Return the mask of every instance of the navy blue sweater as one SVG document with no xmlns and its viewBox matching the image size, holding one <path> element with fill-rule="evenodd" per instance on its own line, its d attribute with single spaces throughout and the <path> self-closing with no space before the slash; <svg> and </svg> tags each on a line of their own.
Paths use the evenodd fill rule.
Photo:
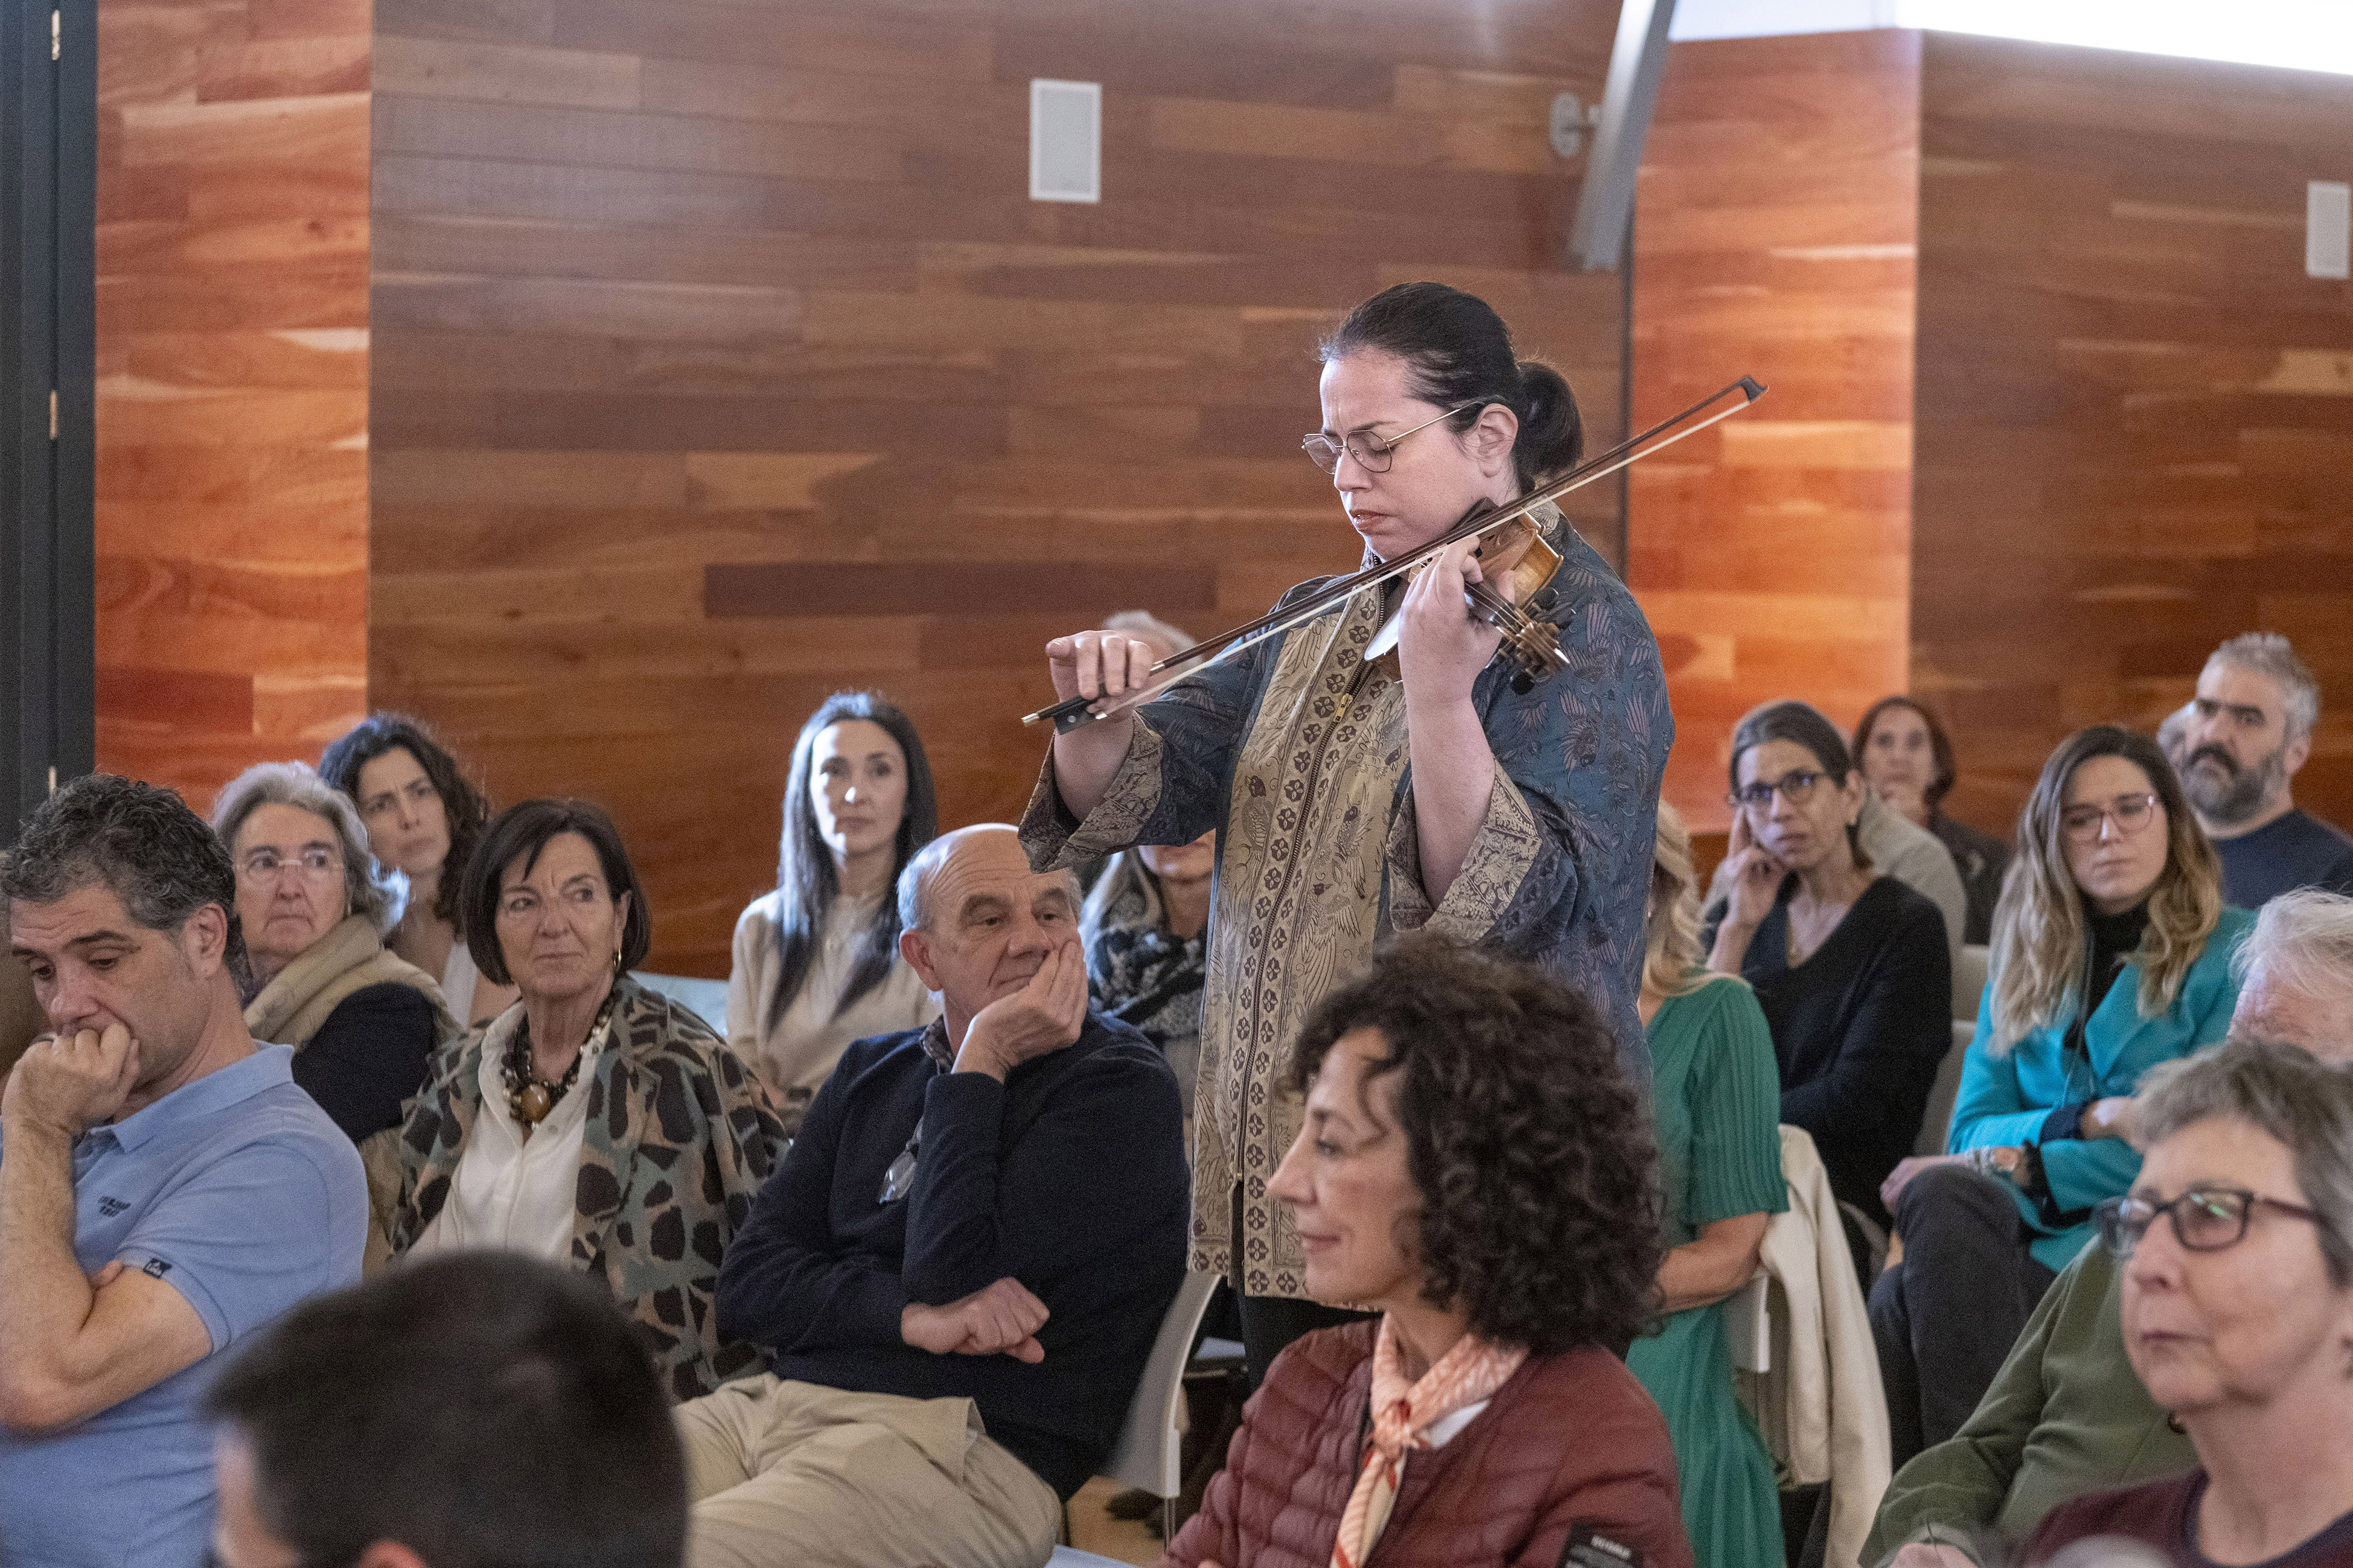
<svg viewBox="0 0 2353 1568">
<path fill-rule="evenodd" d="M 715 1295 L 722 1335 L 760 1344 L 776 1376 L 838 1388 L 919 1398 L 971 1397 L 992 1436 L 1066 1500 L 1106 1459 L 1184 1268 L 1190 1208 L 1177 1087 L 1163 1056 L 1136 1030 L 1092 1010 L 1076 1044 L 1018 1066 L 1002 1084 L 983 1074 L 943 1071 L 914 1030 L 853 1043 L 813 1101 L 797 1139 L 725 1252 Z M 933 1354 L 904 1343 L 899 1323 L 905 1304 L 947 1305 L 1009 1275 L 1039 1298 L 1051 1315 L 1038 1335 L 1045 1360 L 1029 1365 L 1007 1355 Z M 881 1204 L 887 1171 L 922 1120 L 922 1146 L 908 1196 Z"/>
</svg>

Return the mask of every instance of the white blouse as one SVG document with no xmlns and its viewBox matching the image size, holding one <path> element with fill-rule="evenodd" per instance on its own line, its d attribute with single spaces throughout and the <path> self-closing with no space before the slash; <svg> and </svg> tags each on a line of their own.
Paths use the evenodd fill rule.
<svg viewBox="0 0 2353 1568">
<path fill-rule="evenodd" d="M 609 1033 L 609 1023 L 585 1044 L 574 1084 L 526 1140 L 513 1116 L 501 1067 L 506 1047 L 524 1015 L 516 1005 L 488 1026 L 479 1070 L 481 1106 L 443 1206 L 409 1250 L 410 1255 L 477 1248 L 512 1250 L 568 1265 L 575 1228 L 577 1185 L 591 1080 Z"/>
</svg>

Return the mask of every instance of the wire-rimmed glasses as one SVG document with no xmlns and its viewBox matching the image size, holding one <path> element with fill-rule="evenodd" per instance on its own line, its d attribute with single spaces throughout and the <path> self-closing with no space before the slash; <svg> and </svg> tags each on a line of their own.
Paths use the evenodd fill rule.
<svg viewBox="0 0 2353 1568">
<path fill-rule="evenodd" d="M 1302 448 L 1324 474 L 1335 474 L 1343 453 L 1354 457 L 1364 468 L 1372 473 L 1387 472 L 1391 464 L 1394 448 L 1408 437 L 1470 408 L 1481 406 L 1485 400 L 1478 400 L 1460 405 L 1392 437 L 1384 437 L 1368 429 L 1351 432 L 1337 439 L 1317 432 L 1302 437 Z"/>
</svg>

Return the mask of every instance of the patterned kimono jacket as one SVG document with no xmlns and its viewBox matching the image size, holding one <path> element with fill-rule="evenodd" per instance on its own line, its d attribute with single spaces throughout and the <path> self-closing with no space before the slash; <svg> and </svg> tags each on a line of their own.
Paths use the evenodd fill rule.
<svg viewBox="0 0 2353 1568">
<path fill-rule="evenodd" d="M 726 1244 L 748 1216 L 758 1189 L 786 1142 L 749 1068 L 692 1013 L 623 975 L 594 1076 L 572 1091 L 588 1093 L 570 1261 L 580 1272 L 603 1279 L 654 1356 L 676 1398 L 693 1398 L 765 1367 L 757 1347 L 720 1339 L 713 1307 L 715 1279 Z M 393 1250 L 405 1254 L 443 1208 L 481 1105 L 480 1069 L 487 1039 L 514 1018 L 514 1009 L 437 1051 L 403 1131 L 401 1185 Z"/>
<path fill-rule="evenodd" d="M 1560 627 L 1569 668 L 1522 695 L 1502 664 L 1482 672 L 1472 694 L 1497 765 L 1486 814 L 1456 879 L 1434 907 L 1420 879 L 1403 690 L 1388 662 L 1362 658 L 1387 610 L 1369 594 L 1190 678 L 1140 710 L 1132 746 L 1094 812 L 1081 823 L 1060 802 L 1050 757 L 1020 827 L 1033 867 L 1062 866 L 1138 844 L 1180 844 L 1219 828 L 1196 1115 L 1195 1268 L 1235 1276 L 1247 1295 L 1304 1297 L 1303 1259 L 1288 1212 L 1268 1199 L 1265 1185 L 1301 1125 L 1302 1101 L 1281 1085 L 1290 1049 L 1312 1007 L 1361 970 L 1381 936 L 1426 925 L 1541 965 L 1588 995 L 1615 1028 L 1629 1073 L 1647 1081 L 1646 1050 L 1636 1008 L 1659 786 L 1674 731 L 1659 652 L 1640 608 L 1599 557 L 1547 506 L 1536 514 L 1564 564 L 1527 609 Z M 1233 1245 L 1237 1185 L 1243 1236 Z M 1286 600 L 1312 594 L 1322 579 L 1294 588 Z"/>
</svg>

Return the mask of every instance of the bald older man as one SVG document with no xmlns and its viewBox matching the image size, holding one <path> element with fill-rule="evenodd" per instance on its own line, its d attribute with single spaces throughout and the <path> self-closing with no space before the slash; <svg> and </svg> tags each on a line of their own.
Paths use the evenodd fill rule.
<svg viewBox="0 0 2353 1568">
<path fill-rule="evenodd" d="M 1861 1558 L 1867 1564 L 1895 1552 L 1893 1568 L 1969 1568 L 1973 1561 L 2000 1561 L 2007 1543 L 2023 1541 L 2052 1507 L 2084 1492 L 2178 1472 L 2198 1462 L 2188 1442 L 2143 1388 L 2127 1360 L 2120 1321 L 2119 1274 L 2114 1257 L 2094 1242 L 2054 1281 L 1971 1418 L 1953 1438 L 1924 1450 L 1895 1474 Z M 2308 889 L 2282 894 L 2264 906 L 2237 960 L 2243 978 L 2232 1024 L 2232 1036 L 2295 1045 L 2330 1063 L 2353 1063 L 2353 899 Z"/>
<path fill-rule="evenodd" d="M 813 1101 L 797 1138 L 725 1253 L 715 1298 L 723 1333 L 763 1347 L 769 1371 L 681 1407 L 693 1507 L 688 1561 L 697 1568 L 764 1563 L 1042 1565 L 1054 1549 L 1064 1501 L 1105 1461 L 1182 1271 L 1189 1208 L 1177 1085 L 1159 1051 L 1137 1030 L 1090 1009 L 1074 883 L 1067 872 L 1032 873 L 1013 828 L 987 825 L 943 836 L 914 857 L 899 880 L 902 956 L 943 1001 L 943 1016 L 926 1028 L 853 1043 Z"/>
</svg>

